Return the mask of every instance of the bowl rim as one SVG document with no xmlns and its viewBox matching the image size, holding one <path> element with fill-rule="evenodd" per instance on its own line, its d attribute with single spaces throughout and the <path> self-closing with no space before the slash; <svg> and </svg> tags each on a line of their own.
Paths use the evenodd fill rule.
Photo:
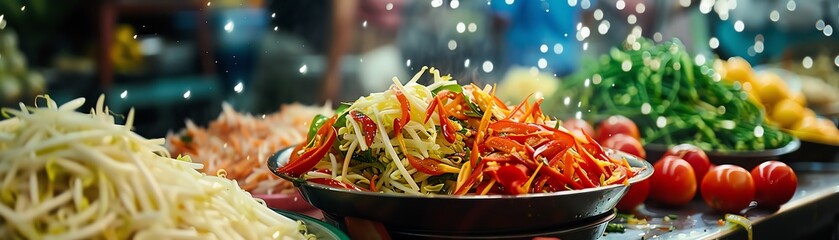
<svg viewBox="0 0 839 240">
<path fill-rule="evenodd" d="M 793 137 L 792 141 L 781 147 L 761 150 L 754 150 L 738 151 L 734 150 L 726 151 L 713 150 L 704 152 L 710 157 L 724 157 L 731 158 L 729 157 L 742 158 L 749 158 L 772 157 L 784 155 L 794 152 L 800 148 L 801 144 L 801 140 L 796 137 Z M 672 146 L 665 144 L 655 143 L 652 143 L 644 145 L 645 150 L 651 150 L 665 152 Z"/>
<path fill-rule="evenodd" d="M 294 146 L 290 146 L 277 152 L 268 159 L 267 166 L 272 173 L 294 183 L 295 187 L 300 188 L 303 186 L 325 190 L 360 195 L 367 195 L 373 197 L 395 198 L 436 199 L 443 199 L 476 200 L 499 199 L 540 198 L 580 194 L 602 191 L 607 189 L 627 187 L 647 179 L 653 175 L 654 167 L 650 162 L 628 153 L 613 149 L 603 148 L 606 153 L 611 156 L 616 154 L 624 157 L 630 162 L 630 166 L 634 168 L 640 168 L 642 169 L 625 184 L 615 184 L 590 188 L 578 189 L 544 193 L 529 193 L 517 195 L 504 195 L 500 194 L 486 195 L 455 195 L 441 194 L 419 195 L 396 193 L 370 192 L 359 191 L 337 188 L 322 184 L 309 182 L 302 178 L 293 177 L 277 172 L 277 169 L 281 160 L 287 161 Z"/>
</svg>

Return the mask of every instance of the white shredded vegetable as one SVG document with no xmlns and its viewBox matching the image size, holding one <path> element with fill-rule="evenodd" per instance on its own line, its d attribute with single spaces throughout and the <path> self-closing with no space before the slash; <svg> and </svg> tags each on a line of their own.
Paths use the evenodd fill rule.
<svg viewBox="0 0 839 240">
<path fill-rule="evenodd" d="M 84 104 L 84 99 L 77 99 L 60 106 L 45 96 L 47 106 L 38 108 L 5 109 L 3 114 L 12 117 L 0 122 L 0 200 L 1 238 L 22 239 L 306 239 L 300 232 L 300 223 L 275 213 L 238 186 L 235 181 L 198 172 L 202 165 L 189 162 L 189 158 L 172 159 L 159 140 L 146 139 L 132 132 L 133 110 L 128 114 L 125 125 L 117 125 L 105 106 L 103 96 L 89 115 L 75 111 Z"/>
</svg>

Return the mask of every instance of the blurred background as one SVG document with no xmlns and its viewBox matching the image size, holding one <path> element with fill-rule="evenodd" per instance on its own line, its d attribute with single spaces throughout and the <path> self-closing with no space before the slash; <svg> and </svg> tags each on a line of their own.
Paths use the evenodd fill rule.
<svg viewBox="0 0 839 240">
<path fill-rule="evenodd" d="M 434 66 L 462 83 L 513 84 L 504 98 L 518 99 L 537 89 L 548 96 L 563 77 L 575 72 L 583 60 L 606 53 L 635 33 L 658 42 L 678 37 L 692 54 L 702 56 L 702 60 L 740 56 L 752 66 L 786 70 L 797 79 L 814 79 L 823 85 L 789 83 L 815 105 L 819 97 L 826 98 L 823 112 L 830 112 L 830 104 L 839 101 L 839 38 L 833 32 L 839 25 L 839 0 L 693 0 L 665 1 L 639 0 L 578 0 L 556 1 L 524 0 L 217 0 L 104 0 L 93 1 L 1 0 L 0 5 L 0 92 L 3 107 L 17 106 L 18 101 L 32 105 L 37 94 L 48 94 L 60 103 L 79 97 L 94 99 L 104 93 L 113 113 L 126 114 L 131 106 L 137 109 L 136 131 L 147 137 L 160 137 L 184 127 L 186 118 L 202 126 L 220 114 L 223 101 L 239 111 L 256 115 L 277 112 L 282 104 L 321 105 L 353 100 L 368 93 L 386 89 L 394 75 L 404 82 L 423 66 Z"/>
</svg>

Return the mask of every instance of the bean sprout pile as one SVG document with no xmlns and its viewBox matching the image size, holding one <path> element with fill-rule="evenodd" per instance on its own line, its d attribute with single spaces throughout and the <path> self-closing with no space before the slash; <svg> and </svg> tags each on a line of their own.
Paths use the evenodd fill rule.
<svg viewBox="0 0 839 240">
<path fill-rule="evenodd" d="M 123 125 L 115 124 L 115 118 L 104 105 L 104 98 L 100 97 L 95 108 L 88 114 L 75 111 L 84 104 L 84 99 L 80 98 L 59 106 L 48 97 L 42 97 L 46 102 L 46 107 L 27 108 L 22 102 L 19 109 L 5 109 L 2 114 L 7 118 L 0 123 L 0 237 L 15 239 L 267 239 L 305 239 L 303 224 L 277 214 L 237 186 L 236 182 L 217 176 L 210 176 L 197 172 L 203 165 L 190 162 L 188 157 L 171 158 L 163 145 L 163 139 L 147 139 L 131 131 L 134 115 L 133 108 L 128 114 Z"/>
</svg>

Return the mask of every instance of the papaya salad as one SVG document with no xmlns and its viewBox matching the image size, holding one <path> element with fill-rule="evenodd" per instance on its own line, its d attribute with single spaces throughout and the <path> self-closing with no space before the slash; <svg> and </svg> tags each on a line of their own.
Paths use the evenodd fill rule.
<svg viewBox="0 0 839 240">
<path fill-rule="evenodd" d="M 292 151 L 288 163 L 276 170 L 282 174 L 305 179 L 310 182 L 354 190 L 417 195 L 467 195 L 504 194 L 511 195 L 563 191 L 625 183 L 641 169 L 631 168 L 625 159 L 616 159 L 607 155 L 603 148 L 588 135 L 574 135 L 544 114 L 539 107 L 543 99 L 527 100 L 510 107 L 494 96 L 495 90 L 491 85 L 481 88 L 473 84 L 461 86 L 449 76 L 441 76 L 438 70 L 424 68 L 403 86 L 396 77 L 388 90 L 361 97 L 353 103 L 343 103 L 332 117 L 320 117 L 313 120 L 311 127 L 315 134 L 310 135 L 306 144 L 297 145 Z M 417 83 L 428 69 L 434 81 L 427 86 Z"/>
</svg>

